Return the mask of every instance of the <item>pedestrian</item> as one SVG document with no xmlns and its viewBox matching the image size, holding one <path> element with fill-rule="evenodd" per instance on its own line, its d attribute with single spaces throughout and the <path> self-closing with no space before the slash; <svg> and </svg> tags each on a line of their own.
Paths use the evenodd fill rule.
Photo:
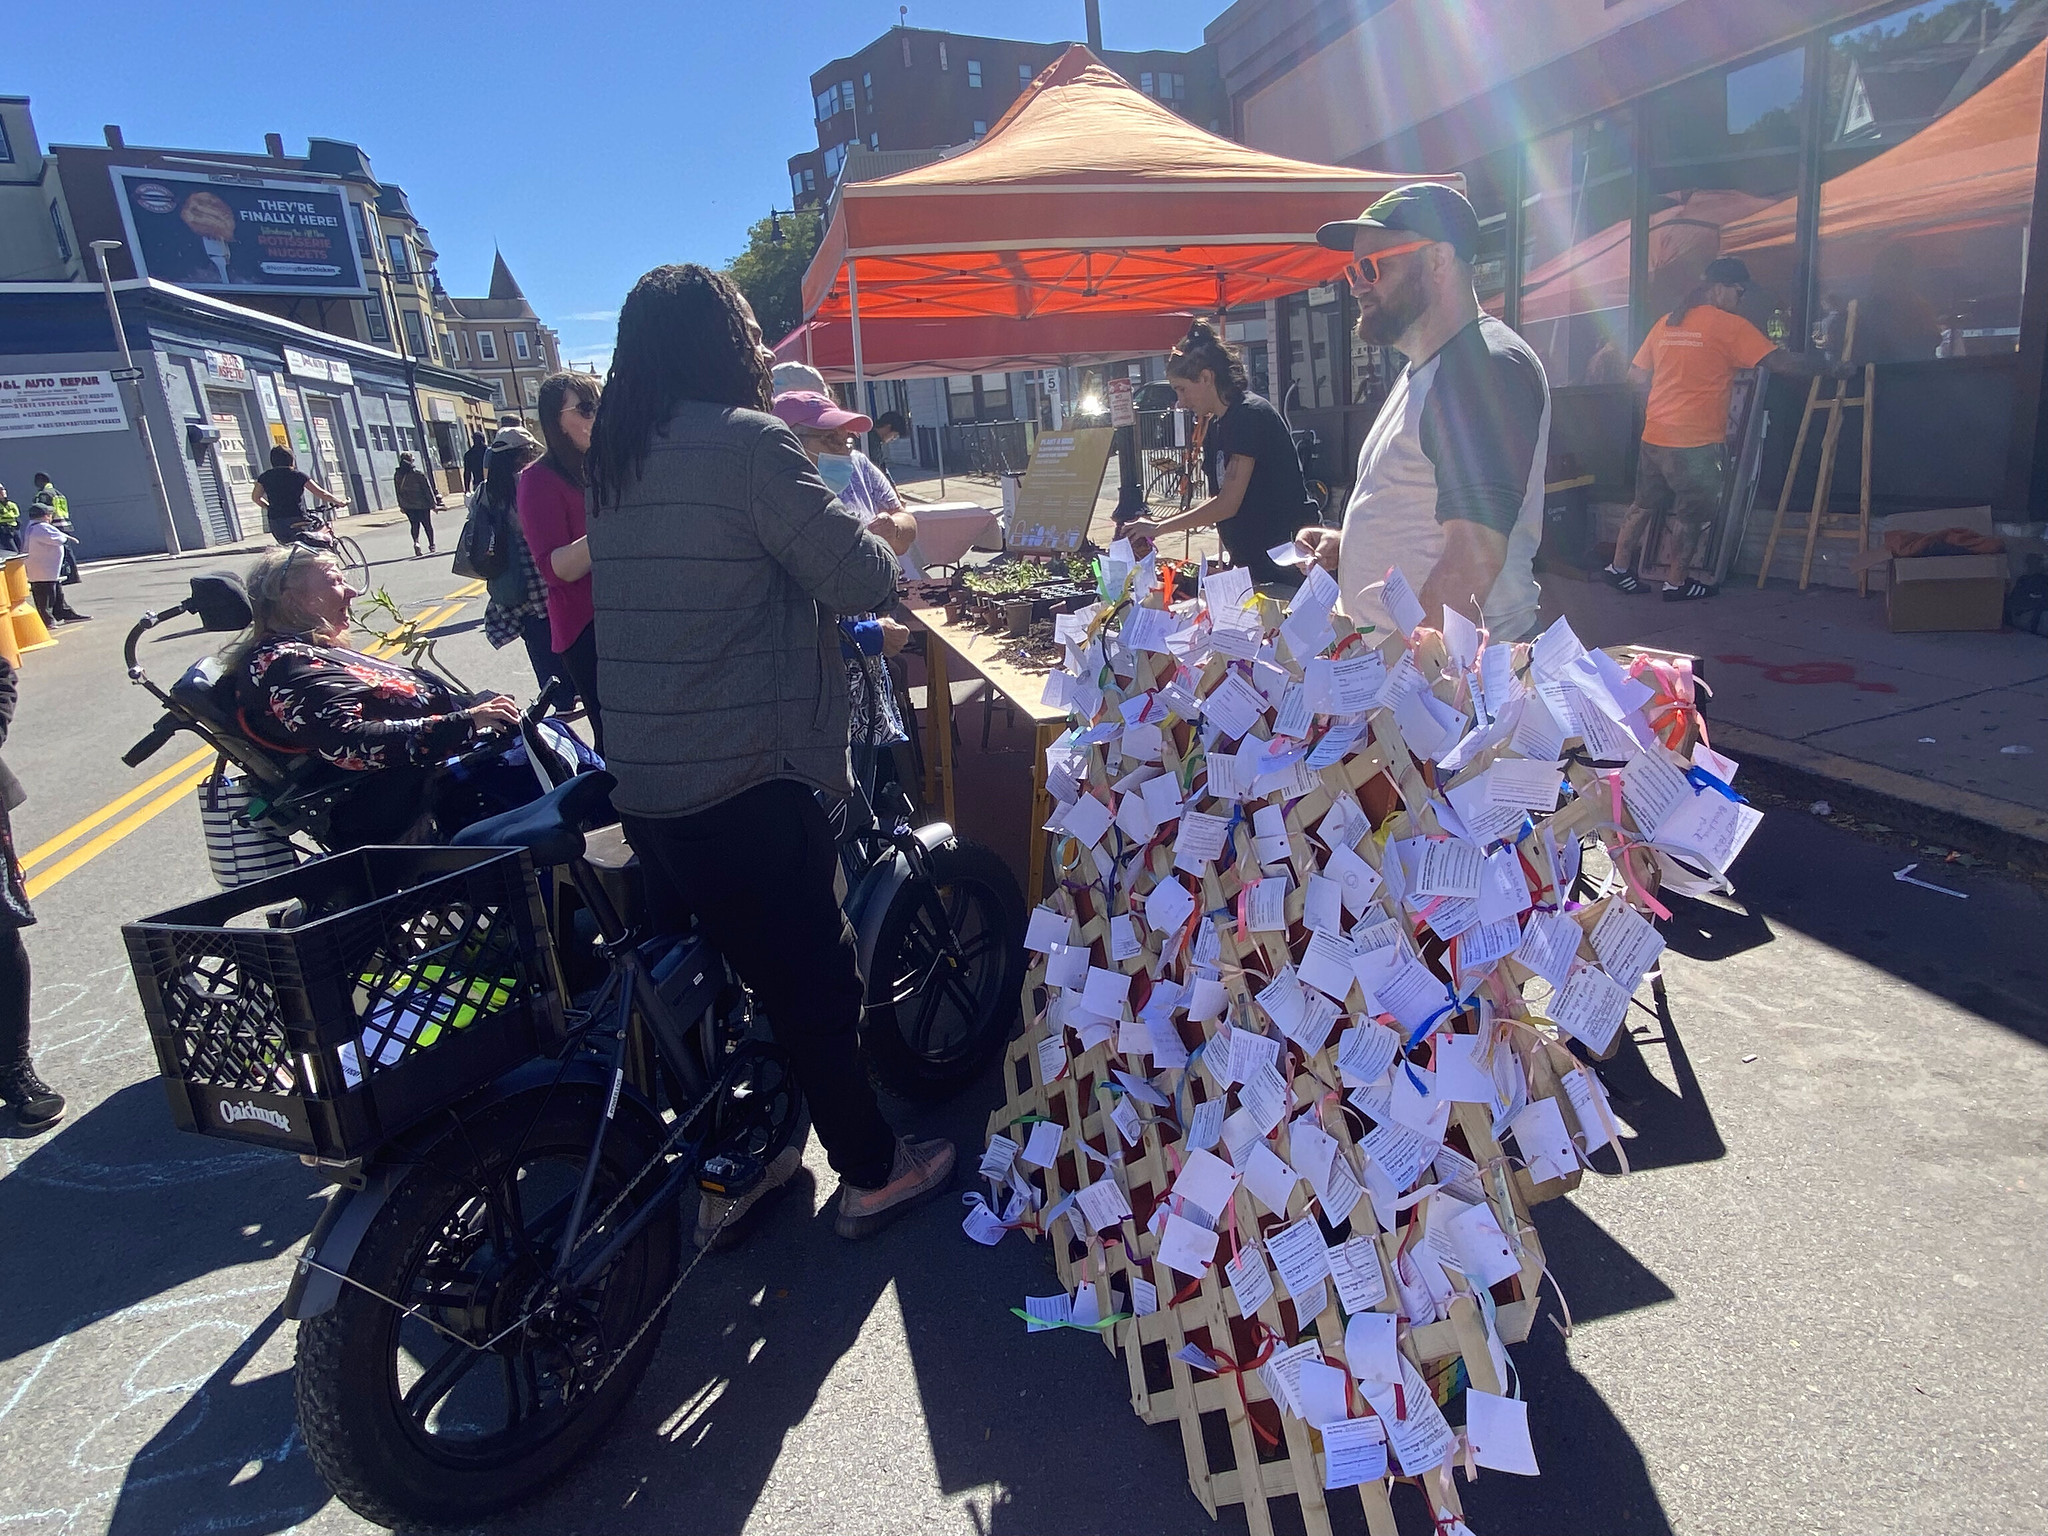
<svg viewBox="0 0 2048 1536">
<path fill-rule="evenodd" d="M 1267 553 L 1277 545 L 1288 544 L 1305 515 L 1312 515 L 1298 453 L 1285 419 L 1267 399 L 1250 391 L 1242 357 L 1207 322 L 1197 318 L 1166 360 L 1166 374 L 1180 406 L 1208 422 L 1203 438 L 1203 459 L 1212 494 L 1196 505 L 1158 519 L 1135 518 L 1120 525 L 1124 537 L 1157 540 L 1161 535 L 1214 526 L 1233 565 L 1251 571 L 1255 585 L 1276 593 L 1294 591 L 1302 580 L 1299 569 L 1279 567 Z"/>
<path fill-rule="evenodd" d="M 606 750 L 599 693 L 585 509 L 585 460 L 602 390 L 595 376 L 560 371 L 542 381 L 537 406 L 547 452 L 519 473 L 516 510 L 524 539 L 545 584 L 550 647 L 580 696 L 599 756 Z"/>
<path fill-rule="evenodd" d="M 0 483 L 0 550 L 18 554 L 21 549 L 21 513 L 18 504 L 9 498 L 6 486 Z"/>
<path fill-rule="evenodd" d="M 91 618 L 72 609 L 64 592 L 61 575 L 65 550 L 76 541 L 56 527 L 53 509 L 45 503 L 35 502 L 30 509 L 30 520 L 25 536 L 26 573 L 39 615 L 47 628 Z"/>
<path fill-rule="evenodd" d="M 265 514 L 267 527 L 278 544 L 294 543 L 300 535 L 321 526 L 305 504 L 308 497 L 332 509 L 346 504 L 296 468 L 294 456 L 286 447 L 274 446 L 268 453 L 271 467 L 256 477 L 252 498 Z"/>
<path fill-rule="evenodd" d="M 1602 573 L 1610 585 L 1630 594 L 1646 591 L 1655 574 L 1638 572 L 1638 560 L 1650 560 L 1657 552 L 1644 546 L 1651 523 L 1665 513 L 1676 526 L 1665 531 L 1662 594 L 1665 602 L 1693 601 L 1715 596 L 1719 587 L 1690 577 L 1690 569 L 1708 550 L 1724 498 L 1728 407 L 1735 372 L 1760 365 L 1779 374 L 1848 376 L 1850 370 L 1833 370 L 1824 351 L 1796 355 L 1778 346 L 1738 311 L 1751 279 L 1745 262 L 1724 256 L 1707 264 L 1699 284 L 1651 327 L 1629 370 L 1629 381 L 1647 398 L 1633 502 L 1623 517 L 1612 559 Z"/>
<path fill-rule="evenodd" d="M 71 522 L 68 511 L 68 498 L 58 490 L 48 473 L 38 472 L 34 476 L 35 492 L 33 502 L 50 507 L 56 528 L 70 540 L 63 550 L 61 581 L 65 584 L 75 584 L 81 580 L 73 550 L 77 540 L 71 537 Z"/>
<path fill-rule="evenodd" d="M 1541 593 L 1532 569 L 1540 534 L 1551 395 L 1540 359 L 1513 330 L 1480 310 L 1472 278 L 1480 225 L 1464 195 L 1443 184 L 1419 183 L 1396 188 L 1352 220 L 1324 225 L 1318 243 L 1355 254 L 1345 273 L 1358 303 L 1357 337 L 1368 344 L 1396 348 L 1407 360 L 1367 435 L 1341 529 L 1302 528 L 1295 544 L 1337 574 L 1344 612 L 1356 623 L 1400 633 L 1382 587 L 1395 569 L 1418 594 L 1424 623 L 1437 628 L 1446 606 L 1485 626 L 1494 642 L 1524 639 L 1536 626 Z"/>
<path fill-rule="evenodd" d="M 490 443 L 481 429 L 473 429 L 472 440 L 464 455 L 463 464 L 465 483 L 465 493 L 475 490 L 484 483 L 486 460 Z"/>
<path fill-rule="evenodd" d="M 769 413 L 771 358 L 748 302 L 726 276 L 694 264 L 654 268 L 628 294 L 587 463 L 591 486 L 589 536 L 600 673 L 606 691 L 614 805 L 638 857 L 660 869 L 749 988 L 790 1060 L 831 1163 L 841 1176 L 836 1231 L 862 1239 L 947 1187 L 956 1154 L 950 1142 L 900 1140 L 883 1117 L 858 1055 L 863 992 L 852 931 L 833 891 L 838 852 L 821 795 L 850 793 L 847 689 L 826 660 L 836 649 L 833 615 L 877 610 L 894 594 L 897 557 L 825 485 L 788 426 Z M 700 1204 L 699 1241 L 789 1179 L 800 1164 L 800 1145 L 777 1157 L 762 1182 L 734 1205 Z"/>
<path fill-rule="evenodd" d="M 410 528 L 415 558 L 421 557 L 420 540 L 423 532 L 427 545 L 426 553 L 436 552 L 432 515 L 437 499 L 432 483 L 428 476 L 417 468 L 413 455 L 409 452 L 401 452 L 394 476 L 394 488 L 400 509 L 406 514 Z"/>
<path fill-rule="evenodd" d="M 516 639 L 522 641 L 541 689 L 559 678 L 572 687 L 551 646 L 547 589 L 522 532 L 516 509 L 520 472 L 540 456 L 540 445 L 522 427 L 503 426 L 492 440 L 487 456 L 484 482 L 472 501 L 492 519 L 503 540 L 507 559 L 500 573 L 488 578 L 484 630 L 490 645 L 501 649 Z M 556 712 L 567 712 L 571 700 L 557 699 Z"/>
<path fill-rule="evenodd" d="M 35 923 L 11 829 L 10 813 L 26 801 L 25 791 L 4 763 L 0 761 L 0 858 L 4 858 L 4 879 L 0 879 L 0 1100 L 13 1109 L 18 1128 L 33 1133 L 52 1127 L 64 1113 L 67 1101 L 39 1078 L 30 1055 L 31 973 L 20 930 Z M 17 670 L 0 656 L 0 745 L 4 745 L 17 705 Z"/>
</svg>

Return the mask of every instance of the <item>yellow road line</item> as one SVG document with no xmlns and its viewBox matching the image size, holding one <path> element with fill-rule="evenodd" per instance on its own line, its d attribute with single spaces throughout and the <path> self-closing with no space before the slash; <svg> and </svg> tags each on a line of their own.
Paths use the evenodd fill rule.
<svg viewBox="0 0 2048 1536">
<path fill-rule="evenodd" d="M 212 747 L 203 747 L 120 796 L 92 815 L 78 822 L 26 854 L 20 860 L 21 867 L 26 871 L 170 781 L 215 755 Z"/>
<path fill-rule="evenodd" d="M 433 607 L 415 618 L 407 621 L 394 634 L 408 631 L 413 635 L 424 634 L 449 618 L 467 604 L 465 600 L 449 604 L 445 607 Z M 398 653 L 399 646 L 377 642 L 365 650 L 365 654 L 378 657 L 387 657 Z"/>
<path fill-rule="evenodd" d="M 483 595 L 487 588 L 487 583 L 481 579 L 476 579 L 445 595 L 445 599 L 466 599 Z"/>
<path fill-rule="evenodd" d="M 186 801 L 211 769 L 203 765 L 195 772 L 84 844 L 27 882 L 28 895 L 33 899 L 91 860 L 175 804 Z"/>
</svg>

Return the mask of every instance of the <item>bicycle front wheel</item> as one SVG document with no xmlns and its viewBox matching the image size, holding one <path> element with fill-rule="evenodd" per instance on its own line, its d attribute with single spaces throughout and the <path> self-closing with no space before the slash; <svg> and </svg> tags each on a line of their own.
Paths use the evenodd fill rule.
<svg viewBox="0 0 2048 1536">
<path fill-rule="evenodd" d="M 334 534 L 333 539 L 336 554 L 352 584 L 356 584 L 359 590 L 368 590 L 370 579 L 370 565 L 367 555 L 358 542 L 344 535 Z"/>
<path fill-rule="evenodd" d="M 581 1457 L 625 1405 L 659 1342 L 653 1320 L 678 1272 L 680 1231 L 677 1205 L 671 1200 L 589 1285 L 573 1293 L 558 1292 L 548 1280 L 604 1103 L 592 1093 L 555 1091 L 537 1109 L 527 1098 L 469 1124 L 426 1156 L 376 1216 L 349 1264 L 349 1279 L 334 1306 L 299 1328 L 295 1389 L 301 1431 L 320 1474 L 346 1505 L 367 1519 L 387 1526 L 460 1524 L 533 1495 Z M 579 1252 L 592 1253 L 639 1209 L 660 1179 L 659 1167 L 634 1183 L 657 1149 L 657 1133 L 642 1116 L 622 1114 L 609 1128 Z"/>
</svg>

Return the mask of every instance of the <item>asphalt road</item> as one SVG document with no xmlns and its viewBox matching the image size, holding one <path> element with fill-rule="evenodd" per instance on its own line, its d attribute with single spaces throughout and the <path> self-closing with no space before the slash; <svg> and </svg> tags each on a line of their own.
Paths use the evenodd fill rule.
<svg viewBox="0 0 2048 1536">
<path fill-rule="evenodd" d="M 1477 1533 L 2027 1532 L 2048 1529 L 2048 1391 L 2042 1322 L 2048 1017 L 2043 895 L 1985 870 L 1920 870 L 1965 900 L 1895 882 L 1893 850 L 1794 811 L 1771 815 L 1737 868 L 1737 902 L 1682 905 L 1671 928 L 1667 1016 L 1636 1015 L 1639 1047 L 1608 1067 L 1634 1170 L 1538 1210 L 1546 1248 L 1575 1325 L 1567 1342 L 1546 1318 L 1518 1351 L 1543 1477 L 1485 1474 L 1464 1496 Z M 74 1103 L 63 1129 L 36 1140 L 0 1134 L 0 1531 L 179 1533 L 368 1530 L 325 1492 L 293 1436 L 289 1329 L 275 1311 L 320 1193 L 293 1160 L 172 1132 L 118 939 L 118 923 L 210 890 L 189 791 L 51 884 L 32 932 L 39 1064 Z M 812 1146 L 813 1175 L 739 1252 L 706 1262 L 678 1302 L 653 1368 L 609 1444 L 547 1498 L 480 1529 L 511 1533 L 757 1532 L 1184 1533 L 1209 1527 L 1185 1480 L 1178 1434 L 1130 1413 L 1122 1363 L 1079 1333 L 1026 1336 L 1007 1309 L 1048 1279 L 1045 1251 L 1014 1235 L 993 1251 L 970 1244 L 943 1203 L 863 1246 L 830 1233 L 831 1176 Z M 8 759 L 32 796 L 16 818 L 17 846 L 32 851 L 186 754 L 171 748 L 139 772 L 118 761 L 155 715 L 119 671 L 126 619 L 174 600 L 201 559 L 91 571 L 73 601 L 99 617 L 28 660 Z M 449 618 L 443 654 L 473 685 L 532 691 L 521 654 L 488 652 L 474 601 Z M 415 609 L 458 589 L 444 561 L 405 561 L 402 529 L 358 530 L 392 593 Z M 947 1106 L 898 1123 L 978 1145 L 994 1079 Z M 152 675 L 169 676 L 207 643 L 189 632 L 144 645 Z M 1427 1530 L 1419 1502 L 1402 1494 L 1403 1530 Z M 147 796 L 68 845 L 123 826 Z M 1356 1505 L 1337 1500 L 1340 1529 L 1363 1530 Z"/>
</svg>

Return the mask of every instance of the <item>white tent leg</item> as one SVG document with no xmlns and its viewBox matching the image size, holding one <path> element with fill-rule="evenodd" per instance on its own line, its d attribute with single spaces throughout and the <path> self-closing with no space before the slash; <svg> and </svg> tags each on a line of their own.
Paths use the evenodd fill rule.
<svg viewBox="0 0 2048 1536">
<path fill-rule="evenodd" d="M 866 387 L 859 307 L 859 292 L 856 260 L 848 260 L 851 335 L 856 386 L 855 397 L 857 405 L 865 401 Z"/>
</svg>

